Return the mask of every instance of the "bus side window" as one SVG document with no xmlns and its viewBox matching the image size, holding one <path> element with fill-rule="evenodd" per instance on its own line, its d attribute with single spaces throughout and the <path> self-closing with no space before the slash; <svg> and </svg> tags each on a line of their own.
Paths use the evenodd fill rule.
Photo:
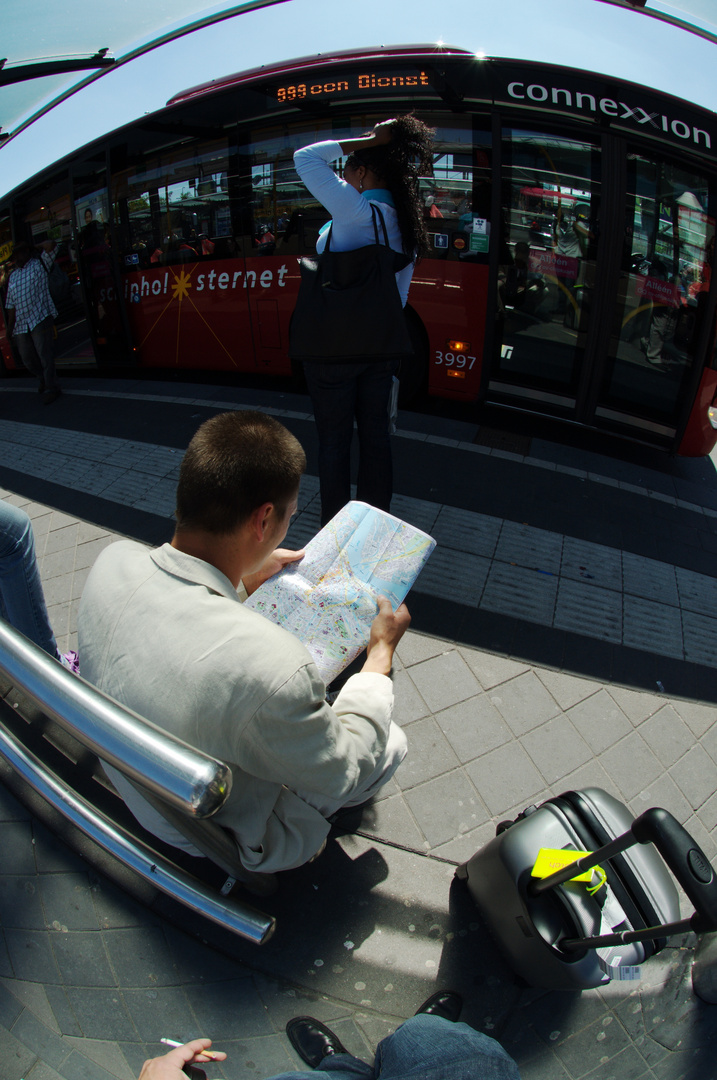
<svg viewBox="0 0 717 1080">
<path fill-rule="evenodd" d="M 307 190 L 294 169 L 293 154 L 298 147 L 320 139 L 329 137 L 330 133 L 313 129 L 292 131 L 290 141 L 282 130 L 272 129 L 256 132 L 250 143 L 242 145 L 239 152 L 242 163 L 242 184 L 250 194 L 251 218 L 247 255 L 288 257 L 294 255 L 298 256 L 314 252 L 320 227 L 327 221 L 327 213 Z"/>
<path fill-rule="evenodd" d="M 437 117 L 435 122 L 436 136 L 432 175 L 421 179 L 420 194 L 432 258 L 478 262 L 487 261 L 489 249 L 491 200 L 491 173 L 490 132 L 476 129 L 470 124 L 454 119 L 448 127 Z"/>
<path fill-rule="evenodd" d="M 113 196 L 121 241 L 121 265 L 126 271 L 199 261 L 206 258 L 228 258 L 237 255 L 233 239 L 230 189 L 231 173 L 227 138 L 222 139 L 193 146 L 191 152 L 184 149 L 166 151 L 133 160 L 131 165 L 115 172 L 113 176 Z"/>
</svg>

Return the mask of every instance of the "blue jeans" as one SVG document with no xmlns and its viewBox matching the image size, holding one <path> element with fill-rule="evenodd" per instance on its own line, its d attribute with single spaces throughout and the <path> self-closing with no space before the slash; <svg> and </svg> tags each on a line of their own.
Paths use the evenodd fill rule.
<svg viewBox="0 0 717 1080">
<path fill-rule="evenodd" d="M 461 1023 L 453 1023 L 434 1015 L 420 1014 L 409 1019 L 378 1045 L 373 1067 L 348 1054 L 326 1057 L 318 1070 L 283 1073 L 268 1080 L 410 1080 L 494 1080 L 520 1080 L 517 1065 L 496 1041 Z"/>
<path fill-rule="evenodd" d="M 0 498 L 0 616 L 53 657 L 60 659 L 54 635 L 50 625 L 41 582 L 37 566 L 31 521 L 26 513 Z"/>
<path fill-rule="evenodd" d="M 319 440 L 319 470 L 321 501 L 321 526 L 327 523 L 350 499 L 350 468 L 354 418 L 357 424 L 359 444 L 359 465 L 357 483 L 357 498 L 380 509 L 389 511 L 393 485 L 391 448 L 389 424 L 389 406 L 393 377 L 398 367 L 397 360 L 348 364 L 330 363 L 304 363 L 307 384 L 313 407 Z"/>
</svg>

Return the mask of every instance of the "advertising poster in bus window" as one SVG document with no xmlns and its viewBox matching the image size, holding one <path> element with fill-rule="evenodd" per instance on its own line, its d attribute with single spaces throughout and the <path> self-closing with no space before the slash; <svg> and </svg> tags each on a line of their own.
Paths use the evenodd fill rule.
<svg viewBox="0 0 717 1080">
<path fill-rule="evenodd" d="M 109 222 L 108 200 L 106 192 L 102 190 L 89 195 L 77 200 L 75 204 L 76 222 L 76 228 L 80 230 L 95 223 L 102 225 Z"/>
</svg>

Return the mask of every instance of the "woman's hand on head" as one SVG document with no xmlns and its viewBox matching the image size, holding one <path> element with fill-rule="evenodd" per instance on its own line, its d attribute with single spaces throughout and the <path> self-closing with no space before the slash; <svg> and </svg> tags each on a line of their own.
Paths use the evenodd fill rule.
<svg viewBox="0 0 717 1080">
<path fill-rule="evenodd" d="M 397 121 L 393 118 L 381 122 L 375 125 L 373 131 L 374 141 L 374 145 L 387 145 L 392 141 L 393 135 L 393 126 Z"/>
<path fill-rule="evenodd" d="M 396 119 L 388 119 L 375 125 L 373 129 L 356 138 L 341 140 L 340 145 L 343 153 L 347 155 L 366 149 L 370 149 L 391 143 L 394 135 L 393 127 L 396 123 Z"/>
</svg>

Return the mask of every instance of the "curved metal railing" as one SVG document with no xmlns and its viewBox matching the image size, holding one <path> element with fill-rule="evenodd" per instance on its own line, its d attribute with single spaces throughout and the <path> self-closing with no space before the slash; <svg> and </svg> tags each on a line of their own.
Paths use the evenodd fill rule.
<svg viewBox="0 0 717 1080">
<path fill-rule="evenodd" d="M 210 817 L 221 807 L 231 791 L 232 774 L 227 765 L 193 748 L 165 732 L 76 676 L 68 677 L 69 673 L 46 653 L 0 619 L 0 670 L 47 715 L 94 753 L 152 794 L 180 810 L 198 818 Z"/>
<path fill-rule="evenodd" d="M 197 821 L 211 817 L 221 807 L 231 790 L 232 774 L 228 766 L 173 737 L 63 668 L 53 659 L 0 618 L 0 672 L 42 712 L 94 754 L 114 766 L 145 791 Z M 225 899 L 144 844 L 67 785 L 0 722 L 0 752 L 16 774 L 90 838 L 161 891 L 224 928 L 259 944 L 269 939 L 275 927 L 273 918 L 230 898 Z"/>
</svg>

